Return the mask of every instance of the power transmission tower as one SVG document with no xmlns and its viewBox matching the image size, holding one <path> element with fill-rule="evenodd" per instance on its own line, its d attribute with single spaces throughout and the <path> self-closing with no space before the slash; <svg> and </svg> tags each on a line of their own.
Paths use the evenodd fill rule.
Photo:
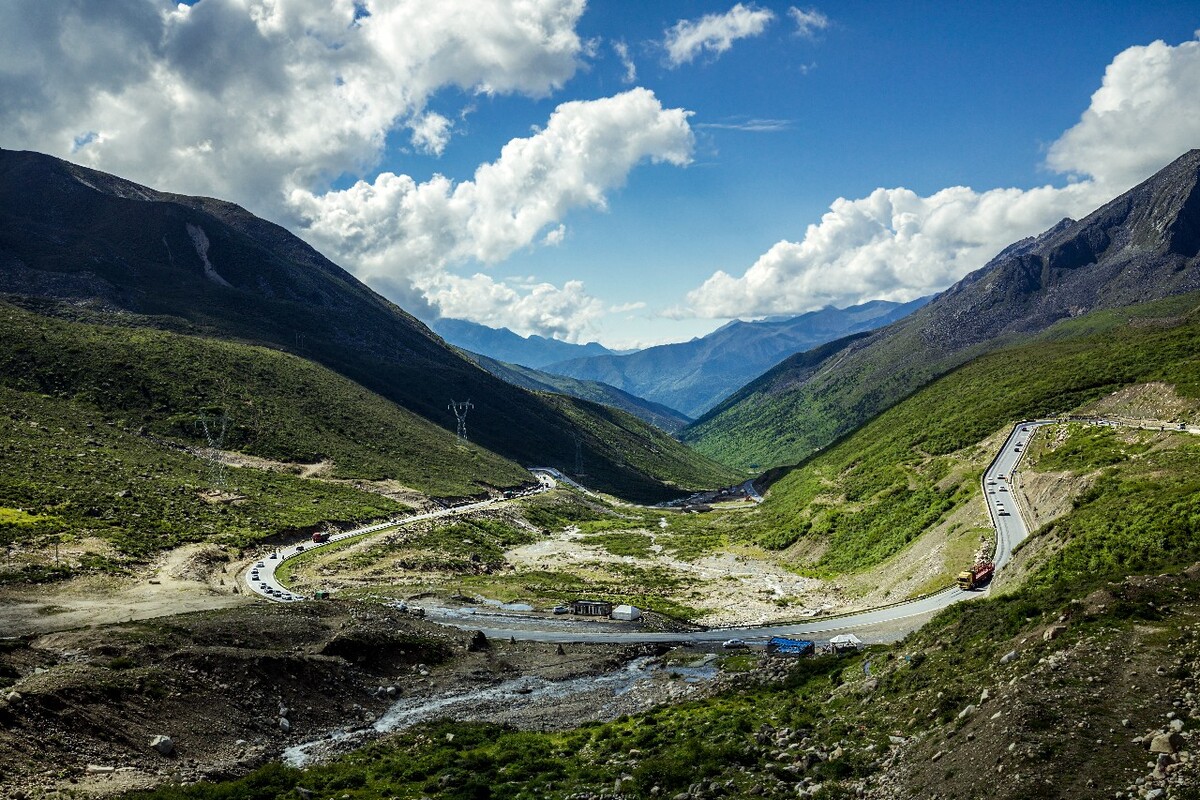
<svg viewBox="0 0 1200 800">
<path fill-rule="evenodd" d="M 474 407 L 470 400 L 463 402 L 457 402 L 451 399 L 448 409 L 454 412 L 457 422 L 457 436 L 460 442 L 467 442 L 466 418 L 468 411 Z"/>
<path fill-rule="evenodd" d="M 199 415 L 199 420 L 208 444 L 206 455 L 209 459 L 212 472 L 212 481 L 215 487 L 222 490 L 226 489 L 226 471 L 224 463 L 220 460 L 220 454 L 230 421 L 227 415 L 222 411 L 220 417 L 210 416 L 208 412 L 202 410 Z"/>
</svg>

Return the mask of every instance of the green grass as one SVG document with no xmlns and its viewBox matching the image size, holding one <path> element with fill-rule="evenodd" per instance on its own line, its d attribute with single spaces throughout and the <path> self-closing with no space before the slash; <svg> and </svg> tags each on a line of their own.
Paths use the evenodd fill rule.
<svg viewBox="0 0 1200 800">
<path fill-rule="evenodd" d="M 1031 354 L 1044 350 L 1052 357 L 1061 356 L 1075 344 L 1091 354 L 1059 362 L 1068 372 L 1058 377 L 1039 367 L 1036 357 L 1009 362 L 1024 374 L 997 377 L 1027 381 L 1033 393 L 1022 406 L 1035 411 L 1067 409 L 1100 395 L 1105 386 L 1118 386 L 1155 373 L 1155 368 L 1173 361 L 1179 352 L 1158 353 L 1146 348 L 1133 362 L 1126 358 L 1139 342 L 1162 341 L 1170 347 L 1174 336 L 1157 337 L 1167 326 L 1193 326 L 1200 293 L 1192 292 L 1136 307 L 1100 311 L 1063 321 L 1033 337 L 1008 336 L 944 356 L 920 337 L 916 324 L 924 310 L 916 312 L 895 336 L 882 340 L 863 353 L 849 356 L 849 369 L 818 368 L 827 358 L 838 359 L 839 342 L 795 356 L 735 394 L 683 432 L 683 439 L 704 454 L 740 468 L 757 464 L 762 469 L 801 461 L 829 446 L 937 379 L 953 376 L 960 365 L 988 360 L 984 353 L 1033 343 Z M 941 434 L 963 442 L 959 431 L 941 425 Z M 978 418 L 998 416 L 995 408 L 983 407 Z M 1112 344 L 1116 358 L 1109 364 L 1103 347 Z M 985 393 L 979 398 L 991 406 Z M 1007 402 L 1006 392 L 997 393 Z"/>
<path fill-rule="evenodd" d="M 107 421 L 193 447 L 209 445 L 200 415 L 206 415 L 214 435 L 221 428 L 220 417 L 229 418 L 222 448 L 277 461 L 300 464 L 332 460 L 334 477 L 357 479 L 391 479 L 431 495 L 460 496 L 478 493 L 484 485 L 509 486 L 529 481 L 528 472 L 478 446 L 461 446 L 449 432 L 315 363 L 271 349 L 158 331 L 83 324 L 40 316 L 0 303 L 0 384 L 21 392 L 43 394 L 97 410 Z"/>
<path fill-rule="evenodd" d="M 54 567 L 41 560 L 23 560 L 21 552 L 30 548 L 47 550 L 56 538 L 65 543 L 99 539 L 112 553 L 84 555 L 78 568 L 110 571 L 143 561 L 162 549 L 205 540 L 240 548 L 282 533 L 301 530 L 328 521 L 354 522 L 376 519 L 408 510 L 401 503 L 344 484 L 315 481 L 288 474 L 236 468 L 227 469 L 228 490 L 244 498 L 234 503 L 211 504 L 201 496 L 212 484 L 212 470 L 207 462 L 106 419 L 85 404 L 0 388 L 0 453 L 8 464 L 20 464 L 22 468 L 0 470 L 0 503 L 8 510 L 0 519 L 0 545 L 15 547 L 18 554 L 0 569 L 0 581 L 46 580 L 67 575 L 73 570 L 64 563 Z"/>
<path fill-rule="evenodd" d="M 979 495 L 978 478 L 992 454 L 975 447 L 978 442 L 1020 420 L 1064 413 L 1130 384 L 1152 381 L 1169 382 L 1182 397 L 1200 398 L 1200 320 L 1195 312 L 1175 319 L 1170 326 L 1085 326 L 1080 320 L 1070 323 L 1087 334 L 1070 338 L 1055 328 L 1043 341 L 986 355 L 956 370 L 880 415 L 851 435 L 786 473 L 773 487 L 758 516 L 748 518 L 748 535 L 765 548 L 782 550 L 806 538 L 824 545 L 820 558 L 801 565 L 818 576 L 868 570 L 897 553 L 947 513 Z M 1108 433 L 1094 432 L 1092 441 L 1079 443 L 1080 453 L 1065 451 L 1055 456 L 1063 465 L 1082 457 L 1109 461 L 1130 448 L 1117 445 Z"/>
</svg>

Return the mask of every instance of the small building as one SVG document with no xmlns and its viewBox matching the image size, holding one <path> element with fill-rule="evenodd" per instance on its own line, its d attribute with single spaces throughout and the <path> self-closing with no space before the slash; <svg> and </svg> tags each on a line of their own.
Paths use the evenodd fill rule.
<svg viewBox="0 0 1200 800">
<path fill-rule="evenodd" d="M 619 605 L 611 611 L 611 619 L 626 621 L 637 621 L 643 618 L 642 612 L 637 608 L 630 605 Z"/>
<path fill-rule="evenodd" d="M 813 655 L 815 651 L 815 643 L 810 640 L 800 640 L 781 637 L 773 637 L 768 640 L 766 650 L 768 654 L 795 655 Z"/>
<path fill-rule="evenodd" d="M 612 613 L 613 609 L 612 603 L 606 601 L 592 600 L 576 600 L 571 603 L 571 613 L 575 615 L 607 617 Z"/>
</svg>

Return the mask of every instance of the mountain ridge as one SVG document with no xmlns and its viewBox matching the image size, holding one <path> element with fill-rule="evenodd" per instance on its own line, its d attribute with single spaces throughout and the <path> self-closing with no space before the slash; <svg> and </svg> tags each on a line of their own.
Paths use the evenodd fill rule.
<svg viewBox="0 0 1200 800">
<path fill-rule="evenodd" d="M 41 154 L 0 150 L 0 292 L 39 300 L 73 314 L 82 306 L 98 317 L 287 350 L 329 368 L 449 431 L 455 423 L 446 407 L 450 400 L 472 400 L 476 408 L 468 422 L 471 441 L 517 463 L 568 467 L 574 460 L 578 432 L 592 481 L 600 489 L 642 500 L 664 499 L 687 489 L 725 482 L 729 473 L 640 421 L 586 401 L 545 397 L 506 384 L 462 357 L 414 317 L 382 297 L 283 228 L 225 201 L 165 193 Z"/>
<path fill-rule="evenodd" d="M 704 337 L 649 348 L 630 354 L 587 357 L 547 365 L 543 371 L 585 380 L 600 381 L 637 396 L 673 408 L 690 417 L 702 415 L 728 395 L 792 353 L 805 350 L 843 336 L 876 327 L 907 315 L 927 302 L 925 297 L 903 304 L 879 300 L 841 309 L 829 307 L 797 316 L 752 322 L 733 320 Z"/>
<path fill-rule="evenodd" d="M 1060 320 L 1100 309 L 1133 305 L 1200 289 L 1200 150 L 1191 150 L 1150 178 L 1077 221 L 1063 220 L 1038 236 L 1019 241 L 939 295 L 911 316 L 825 352 L 819 361 L 803 354 L 787 359 L 685 429 L 681 437 L 709 455 L 719 453 L 732 464 L 772 466 L 797 462 L 944 373 L 980 354 L 1041 331 Z"/>
<path fill-rule="evenodd" d="M 521 336 L 507 328 L 495 328 L 470 321 L 446 318 L 440 318 L 429 322 L 429 328 L 454 346 L 498 361 L 535 369 L 540 369 L 549 364 L 569 358 L 608 355 L 616 352 L 596 342 L 575 344 L 538 335 Z"/>
</svg>

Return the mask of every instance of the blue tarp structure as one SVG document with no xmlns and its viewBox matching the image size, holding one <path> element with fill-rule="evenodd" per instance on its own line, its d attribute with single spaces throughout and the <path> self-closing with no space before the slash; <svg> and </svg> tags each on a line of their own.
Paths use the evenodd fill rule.
<svg viewBox="0 0 1200 800">
<path fill-rule="evenodd" d="M 815 645 L 813 641 L 792 639 L 783 637 L 772 637 L 767 644 L 767 653 L 772 654 L 776 653 L 780 654 L 799 655 L 812 655 L 815 651 Z"/>
</svg>

